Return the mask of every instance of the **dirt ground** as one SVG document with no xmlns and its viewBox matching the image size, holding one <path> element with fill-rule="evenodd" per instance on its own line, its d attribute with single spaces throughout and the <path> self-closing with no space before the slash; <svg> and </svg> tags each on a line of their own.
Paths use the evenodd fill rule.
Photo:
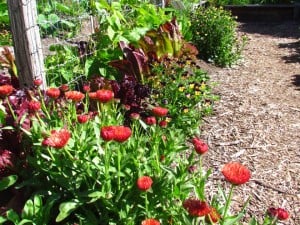
<svg viewBox="0 0 300 225">
<path fill-rule="evenodd" d="M 248 41 L 244 50 L 242 60 L 236 65 L 230 68 L 217 68 L 210 65 L 205 66 L 211 77 L 211 82 L 214 87 L 214 92 L 220 96 L 220 101 L 216 102 L 213 115 L 206 118 L 204 123 L 201 127 L 203 139 L 207 141 L 210 147 L 210 152 L 206 156 L 204 161 L 206 166 L 213 169 L 213 175 L 216 179 L 210 180 L 210 184 L 220 183 L 223 178 L 220 172 L 223 164 L 232 161 L 237 161 L 247 166 L 252 172 L 251 181 L 235 189 L 234 201 L 232 211 L 240 210 L 247 197 L 251 196 L 245 221 L 251 216 L 255 216 L 261 219 L 268 207 L 284 207 L 290 212 L 290 219 L 279 224 L 300 225 L 300 95 L 300 24 L 295 22 L 273 23 L 239 23 L 238 34 L 248 36 Z"/>
</svg>

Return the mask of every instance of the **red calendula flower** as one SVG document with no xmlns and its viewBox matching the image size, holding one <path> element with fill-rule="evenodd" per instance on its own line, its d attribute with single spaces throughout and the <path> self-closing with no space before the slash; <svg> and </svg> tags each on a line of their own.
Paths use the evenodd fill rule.
<svg viewBox="0 0 300 225">
<path fill-rule="evenodd" d="M 28 107 L 29 111 L 34 112 L 35 112 L 41 109 L 41 103 L 38 101 L 33 100 L 28 103 Z"/>
<path fill-rule="evenodd" d="M 10 95 L 13 91 L 14 89 L 12 85 L 0 85 L 0 96 L 5 96 L 3 97 Z"/>
<path fill-rule="evenodd" d="M 207 152 L 208 150 L 208 145 L 204 142 L 198 138 L 196 137 L 192 139 L 192 142 L 194 146 L 195 151 L 199 154 L 201 155 Z"/>
<path fill-rule="evenodd" d="M 89 115 L 85 114 L 81 115 L 78 115 L 77 117 L 77 121 L 82 124 L 86 123 L 89 119 L 91 117 Z"/>
<path fill-rule="evenodd" d="M 183 206 L 188 212 L 191 216 L 201 217 L 206 215 L 210 213 L 211 209 L 209 206 L 205 201 L 201 201 L 196 199 L 188 199 L 184 201 Z"/>
<path fill-rule="evenodd" d="M 117 141 L 118 142 L 123 142 L 127 140 L 131 135 L 131 129 L 129 127 L 123 126 L 115 126 L 114 129 L 114 135 L 113 140 Z"/>
<path fill-rule="evenodd" d="M 151 178 L 152 177 L 147 176 L 143 176 L 139 178 L 138 178 L 137 182 L 137 186 L 139 190 L 144 191 L 146 191 L 151 188 L 153 181 Z"/>
<path fill-rule="evenodd" d="M 274 207 L 268 209 L 268 214 L 273 217 L 278 219 L 279 220 L 285 220 L 289 218 L 289 214 L 285 209 L 281 208 L 272 208 Z"/>
<path fill-rule="evenodd" d="M 235 185 L 240 185 L 245 183 L 248 182 L 251 176 L 250 170 L 248 168 L 237 162 L 230 162 L 232 163 L 228 163 L 223 167 L 222 172 L 222 173 L 227 181 Z"/>
<path fill-rule="evenodd" d="M 168 109 L 161 107 L 158 106 L 153 108 L 152 109 L 151 111 L 153 115 L 160 117 L 166 116 L 168 112 Z"/>
<path fill-rule="evenodd" d="M 150 219 L 146 219 L 142 221 L 141 225 L 160 225 L 160 222 L 158 220 L 151 218 Z"/>
<path fill-rule="evenodd" d="M 63 92 L 67 92 L 69 90 L 69 86 L 67 84 L 63 84 L 58 88 Z"/>
<path fill-rule="evenodd" d="M 65 95 L 66 99 L 73 100 L 71 101 L 77 102 L 81 101 L 85 96 L 84 94 L 78 91 L 68 91 L 64 93 L 66 94 Z"/>
<path fill-rule="evenodd" d="M 100 90 L 99 90 L 95 93 L 97 94 L 97 98 L 100 102 L 105 103 L 110 101 L 114 97 L 114 93 L 110 90 L 102 89 Z"/>
<path fill-rule="evenodd" d="M 153 116 L 148 116 L 150 117 L 146 117 L 144 120 L 147 125 L 152 125 L 156 124 L 156 118 Z"/>
<path fill-rule="evenodd" d="M 42 143 L 42 145 L 52 147 L 59 149 L 59 148 L 63 148 L 67 143 L 71 135 L 69 131 L 65 129 L 60 129 L 62 130 L 53 130 L 51 131 L 51 135 L 43 140 Z"/>
<path fill-rule="evenodd" d="M 39 86 L 43 83 L 42 79 L 35 79 L 33 82 L 35 86 Z"/>
<path fill-rule="evenodd" d="M 215 208 L 211 207 L 211 210 L 205 217 L 206 222 L 211 223 L 211 222 L 216 223 L 219 221 L 221 217 L 217 210 Z"/>
<path fill-rule="evenodd" d="M 97 99 L 97 93 L 95 92 L 89 92 L 88 94 L 90 99 L 95 99 L 93 100 Z"/>
<path fill-rule="evenodd" d="M 159 122 L 159 126 L 163 128 L 166 128 L 168 124 L 169 123 L 165 120 L 163 120 Z"/>
<path fill-rule="evenodd" d="M 110 141 L 114 139 L 115 135 L 115 127 L 113 126 L 105 126 L 101 128 L 100 135 L 105 141 Z"/>
<path fill-rule="evenodd" d="M 60 95 L 60 90 L 57 88 L 51 87 L 53 88 L 48 88 L 46 91 L 46 95 L 50 97 L 51 98 L 55 99 L 59 97 Z"/>
</svg>

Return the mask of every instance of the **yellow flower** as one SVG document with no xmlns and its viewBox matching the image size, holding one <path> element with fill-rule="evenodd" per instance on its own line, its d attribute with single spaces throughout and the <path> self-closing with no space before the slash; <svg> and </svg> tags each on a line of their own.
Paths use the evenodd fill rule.
<svg viewBox="0 0 300 225">
<path fill-rule="evenodd" d="M 183 111 L 184 113 L 188 113 L 189 110 L 187 109 L 189 108 L 185 108 Z"/>
<path fill-rule="evenodd" d="M 202 93 L 199 91 L 195 91 L 195 95 L 198 96 Z"/>
<path fill-rule="evenodd" d="M 181 92 L 183 92 L 185 88 L 186 87 L 181 86 L 181 88 L 180 86 L 178 90 Z"/>
<path fill-rule="evenodd" d="M 192 89 L 194 89 L 195 85 L 196 84 L 192 83 L 190 85 L 189 83 L 189 88 Z"/>
</svg>

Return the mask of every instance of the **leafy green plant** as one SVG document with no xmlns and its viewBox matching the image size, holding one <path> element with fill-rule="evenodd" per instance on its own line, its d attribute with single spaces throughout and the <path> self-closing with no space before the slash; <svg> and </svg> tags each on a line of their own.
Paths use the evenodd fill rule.
<svg viewBox="0 0 300 225">
<path fill-rule="evenodd" d="M 237 24 L 236 22 L 229 12 L 221 8 L 217 8 L 213 7 L 205 8 L 200 7 L 194 11 L 191 15 L 191 30 L 193 34 L 192 42 L 196 45 L 199 51 L 199 57 L 209 61 L 213 62 L 217 65 L 222 66 L 229 66 L 236 62 L 240 57 L 243 45 L 243 43 L 237 38 L 236 29 Z"/>
</svg>

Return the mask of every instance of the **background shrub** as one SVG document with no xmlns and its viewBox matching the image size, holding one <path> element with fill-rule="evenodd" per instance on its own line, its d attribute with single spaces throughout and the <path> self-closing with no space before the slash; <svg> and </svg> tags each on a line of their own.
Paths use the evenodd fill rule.
<svg viewBox="0 0 300 225">
<path fill-rule="evenodd" d="M 240 57 L 241 49 L 240 43 L 237 37 L 236 32 L 237 23 L 233 17 L 232 17 L 230 12 L 226 11 L 221 8 L 212 7 L 206 8 L 199 7 L 192 12 L 191 19 L 191 31 L 193 35 L 192 41 L 197 47 L 199 51 L 199 57 L 205 60 L 214 62 L 217 66 L 227 66 L 233 64 Z"/>
</svg>

